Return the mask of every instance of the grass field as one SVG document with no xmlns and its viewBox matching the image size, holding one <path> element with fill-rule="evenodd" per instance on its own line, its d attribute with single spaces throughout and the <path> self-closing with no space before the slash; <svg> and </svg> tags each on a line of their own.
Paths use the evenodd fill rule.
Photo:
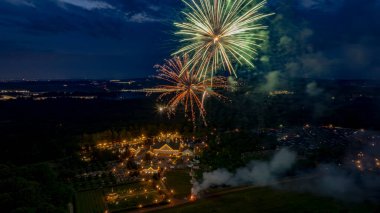
<svg viewBox="0 0 380 213">
<path fill-rule="evenodd" d="M 356 212 L 360 213 L 373 212 L 377 212 L 380 210 L 379 206 L 364 204 L 346 203 L 335 201 L 329 198 L 322 198 L 307 194 L 275 190 L 268 188 L 256 188 L 219 196 L 203 199 L 191 204 L 174 208 L 158 211 L 160 213 L 174 213 L 213 212 L 247 212 L 251 213 L 274 212 L 289 212 L 293 213 L 304 212 L 321 212 L 326 213 Z"/>
<path fill-rule="evenodd" d="M 148 184 L 144 183 L 133 183 L 131 184 L 123 185 L 101 189 L 87 191 L 77 192 L 76 199 L 76 206 L 75 208 L 77 213 L 104 213 L 106 209 L 106 203 L 104 199 L 104 195 L 113 192 L 117 193 L 119 197 L 114 203 L 108 201 L 107 205 L 110 211 L 114 211 L 130 209 L 136 208 L 140 205 L 144 206 L 158 203 L 165 199 L 165 196 L 161 196 L 156 189 Z"/>
<path fill-rule="evenodd" d="M 117 193 L 119 196 L 116 203 L 108 203 L 109 210 L 112 212 L 113 211 L 132 209 L 136 208 L 140 205 L 144 206 L 153 204 L 161 202 L 165 197 L 161 197 L 157 190 L 145 183 L 135 183 L 116 187 L 113 188 L 113 192 Z M 107 189 L 106 192 L 107 193 L 111 192 L 111 189 Z"/>
<path fill-rule="evenodd" d="M 76 204 L 76 212 L 79 213 L 104 213 L 105 209 L 105 205 L 103 199 L 103 195 L 102 190 L 90 190 L 92 191 L 79 192 L 77 193 Z"/>
<path fill-rule="evenodd" d="M 187 196 L 191 193 L 191 188 L 192 186 L 190 182 L 191 178 L 189 175 L 189 171 L 185 170 L 179 170 L 175 171 L 171 171 L 166 173 L 167 180 L 166 182 L 169 189 L 173 189 L 175 193 L 174 196 L 176 198 L 181 199 Z"/>
</svg>

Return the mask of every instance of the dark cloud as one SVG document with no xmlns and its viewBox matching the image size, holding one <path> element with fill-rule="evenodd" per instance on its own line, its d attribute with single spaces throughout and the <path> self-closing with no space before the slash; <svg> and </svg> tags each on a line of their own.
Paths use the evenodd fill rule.
<svg viewBox="0 0 380 213">
<path fill-rule="evenodd" d="M 157 1 L 85 0 L 50 0 L 46 1 L 32 0 L 7 0 L 0 2 L 0 62 L 2 66 L 0 70 L 0 79 L 26 78 L 114 78 L 143 77 L 154 73 L 153 65 L 160 62 L 169 55 L 174 46 L 170 45 L 170 26 L 166 22 L 168 14 L 162 15 L 159 11 L 168 6 L 163 6 Z"/>
<path fill-rule="evenodd" d="M 299 56 L 299 63 L 296 64 L 292 63 L 288 65 L 290 71 L 303 74 L 308 77 L 328 78 L 367 79 L 380 78 L 380 74 L 377 68 L 380 64 L 380 43 L 378 39 L 380 35 L 380 8 L 378 7 L 380 0 L 368 0 L 364 1 L 350 0 L 298 0 L 301 14 L 309 23 L 309 27 L 314 31 L 310 42 L 313 47 L 313 51 Z"/>
<path fill-rule="evenodd" d="M 124 1 L 119 1 L 113 0 L 109 1 L 91 0 L 51 0 L 47 1 L 25 0 L 7 0 L 4 2 L 0 2 L 0 26 L 17 28 L 29 32 L 53 32 L 80 31 L 87 32 L 91 34 L 105 34 L 109 33 L 113 36 L 113 28 L 127 27 L 131 22 L 141 23 L 163 21 L 168 18 L 166 13 L 159 13 L 160 7 L 156 6 L 155 0 L 149 4 L 145 1 L 136 1 L 132 0 L 127 3 Z M 33 7 L 25 7 L 25 5 L 33 5 Z"/>
<path fill-rule="evenodd" d="M 154 18 L 150 16 L 146 13 L 144 12 L 140 12 L 142 13 L 137 13 L 132 15 L 127 18 L 128 21 L 133 22 L 139 23 L 154 22 L 158 22 L 161 20 L 157 18 Z"/>
<path fill-rule="evenodd" d="M 81 8 L 87 10 L 101 10 L 106 9 L 115 10 L 116 8 L 110 4 L 104 1 L 85 0 L 58 0 L 58 4 L 62 6 L 64 6 L 69 5 Z"/>
<path fill-rule="evenodd" d="M 181 17 L 180 10 L 183 5 L 180 0 L 50 0 L 43 1 L 37 0 L 2 0 L 0 4 L 0 61 L 3 65 L 0 69 L 0 78 L 52 78 L 57 76 L 75 78 L 84 77 L 93 78 L 106 77 L 110 75 L 124 77 L 146 76 L 154 73 L 153 65 L 168 57 L 177 44 L 173 35 L 172 23 Z M 364 1 L 350 0 L 295 0 L 296 4 L 297 15 L 309 21 L 309 26 L 296 36 L 283 37 L 279 45 L 284 48 L 290 50 L 295 39 L 301 39 L 312 50 L 299 55 L 297 62 L 284 61 L 286 68 L 285 73 L 280 75 L 281 70 L 268 75 L 268 87 L 272 87 L 277 77 L 284 75 L 327 78 L 333 77 L 340 78 L 380 78 L 380 13 L 380 0 L 368 0 Z M 276 0 L 269 1 L 275 7 Z"/>
<path fill-rule="evenodd" d="M 35 3 L 34 5 L 33 1 L 29 0 L 6 0 L 4 1 L 10 4 L 12 4 L 16 6 L 32 7 L 35 7 Z"/>
<path fill-rule="evenodd" d="M 301 8 L 309 10 L 317 10 L 325 12 L 334 12 L 342 8 L 344 4 L 345 0 L 299 0 L 299 4 Z"/>
</svg>

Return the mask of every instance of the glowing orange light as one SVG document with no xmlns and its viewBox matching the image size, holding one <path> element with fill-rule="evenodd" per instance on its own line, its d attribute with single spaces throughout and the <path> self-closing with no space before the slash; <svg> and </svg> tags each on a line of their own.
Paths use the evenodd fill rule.
<svg viewBox="0 0 380 213">
<path fill-rule="evenodd" d="M 215 36 L 214 39 L 214 44 L 218 42 L 219 40 L 219 36 Z"/>
<path fill-rule="evenodd" d="M 191 195 L 189 200 L 192 201 L 192 202 L 197 200 L 197 196 L 193 194 Z"/>
</svg>

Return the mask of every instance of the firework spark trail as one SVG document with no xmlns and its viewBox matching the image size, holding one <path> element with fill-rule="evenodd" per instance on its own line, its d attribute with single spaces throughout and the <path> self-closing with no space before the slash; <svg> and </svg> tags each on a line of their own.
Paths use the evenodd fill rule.
<svg viewBox="0 0 380 213">
<path fill-rule="evenodd" d="M 144 89 L 145 92 L 150 93 L 161 93 L 158 99 L 162 99 L 167 96 L 172 96 L 167 104 L 168 114 L 174 114 L 179 105 L 183 105 L 184 107 L 185 115 L 190 115 L 192 121 L 195 123 L 196 117 L 196 110 L 198 110 L 200 115 L 206 125 L 205 117 L 206 113 L 203 102 L 206 96 L 211 96 L 219 98 L 223 98 L 224 97 L 212 89 L 225 89 L 227 86 L 227 81 L 225 77 L 220 76 L 216 77 L 204 78 L 201 79 L 197 77 L 199 72 L 197 69 L 193 70 L 187 65 L 189 62 L 189 57 L 185 54 L 182 58 L 177 56 L 169 60 L 166 60 L 164 65 L 157 65 L 156 67 L 159 72 L 157 78 L 169 83 L 164 85 L 160 85 L 154 88 Z"/>
<path fill-rule="evenodd" d="M 174 23 L 180 29 L 176 34 L 184 38 L 180 41 L 185 45 L 172 55 L 187 53 L 193 56 L 189 61 L 188 66 L 195 66 L 199 67 L 198 77 L 206 78 L 210 73 L 212 77 L 220 68 L 227 70 L 236 76 L 236 72 L 232 62 L 235 61 L 242 65 L 246 64 L 254 68 L 252 61 L 259 47 L 258 42 L 264 40 L 264 37 L 258 33 L 259 31 L 268 28 L 258 23 L 262 19 L 273 14 L 268 14 L 260 13 L 260 11 L 266 4 L 266 0 L 254 5 L 254 0 L 183 0 L 190 10 L 189 12 L 183 12 L 185 19 L 185 23 Z"/>
</svg>

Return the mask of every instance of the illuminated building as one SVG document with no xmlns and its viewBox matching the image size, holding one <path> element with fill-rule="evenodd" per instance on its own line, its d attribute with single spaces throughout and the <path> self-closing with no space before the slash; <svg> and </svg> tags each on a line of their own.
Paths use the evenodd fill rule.
<svg viewBox="0 0 380 213">
<path fill-rule="evenodd" d="M 180 145 L 179 143 L 157 143 L 152 146 L 152 151 L 154 154 L 162 156 L 176 156 L 180 155 L 180 149 L 179 151 Z"/>
</svg>

